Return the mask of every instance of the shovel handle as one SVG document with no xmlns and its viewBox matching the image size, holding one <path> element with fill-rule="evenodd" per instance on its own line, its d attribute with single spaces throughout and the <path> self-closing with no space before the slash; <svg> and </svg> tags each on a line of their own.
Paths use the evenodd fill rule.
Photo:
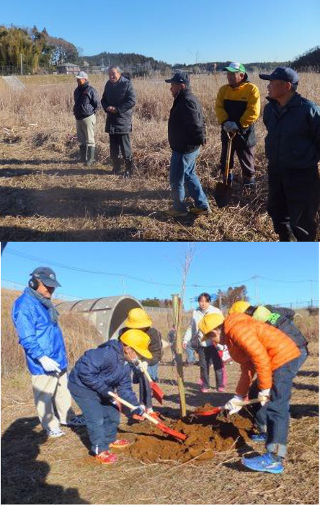
<svg viewBox="0 0 320 505">
<path fill-rule="evenodd" d="M 255 399 L 244 401 L 239 401 L 238 404 L 240 406 L 244 406 L 253 404 L 258 403 L 260 403 L 261 400 L 257 398 L 253 398 Z"/>
<path fill-rule="evenodd" d="M 230 163 L 231 151 L 232 141 L 236 134 L 235 132 L 229 133 L 228 131 L 227 134 L 228 140 L 227 153 L 226 160 L 225 171 L 226 185 L 228 182 L 229 171 Z"/>
<path fill-rule="evenodd" d="M 132 410 L 138 408 L 125 400 L 119 397 L 119 396 L 112 392 L 109 392 L 108 394 L 115 399 L 120 403 L 126 406 Z M 143 413 L 143 417 L 147 419 L 157 425 L 159 422 L 151 416 L 146 413 Z"/>
</svg>

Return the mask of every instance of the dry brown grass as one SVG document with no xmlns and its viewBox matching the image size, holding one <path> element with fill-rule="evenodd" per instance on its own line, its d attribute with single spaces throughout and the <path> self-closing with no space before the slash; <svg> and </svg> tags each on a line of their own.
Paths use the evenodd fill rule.
<svg viewBox="0 0 320 505">
<path fill-rule="evenodd" d="M 272 241 L 277 239 L 266 211 L 267 184 L 264 151 L 265 130 L 260 117 L 257 126 L 256 162 L 258 186 L 257 194 L 252 198 L 241 196 L 240 185 L 236 180 L 234 187 L 234 196 L 228 208 L 217 210 L 212 193 L 219 176 L 220 136 L 214 113 L 214 99 L 225 78 L 220 76 L 192 76 L 193 92 L 199 97 L 205 111 L 208 128 L 208 141 L 198 158 L 198 172 L 213 209 L 212 216 L 176 221 L 165 217 L 163 212 L 170 202 L 168 179 L 170 152 L 167 140 L 167 121 L 172 102 L 169 86 L 162 81 L 134 80 L 138 98 L 134 116 L 132 143 L 135 160 L 139 169 L 135 178 L 129 181 L 110 176 L 108 137 L 104 132 L 105 114 L 99 111 L 96 137 L 99 163 L 87 170 L 75 163 L 78 151 L 74 119 L 72 113 L 74 80 L 67 76 L 39 76 L 25 78 L 26 92 L 13 93 L 6 89 L 0 96 L 0 110 L 3 126 L 0 130 L 1 168 L 0 232 L 2 240 L 135 240 Z M 302 74 L 300 92 L 316 102 L 320 94 L 320 74 Z M 92 83 L 101 95 L 105 82 L 102 76 L 93 76 Z M 252 79 L 260 88 L 262 97 L 265 97 L 265 83 L 254 74 Z"/>
</svg>

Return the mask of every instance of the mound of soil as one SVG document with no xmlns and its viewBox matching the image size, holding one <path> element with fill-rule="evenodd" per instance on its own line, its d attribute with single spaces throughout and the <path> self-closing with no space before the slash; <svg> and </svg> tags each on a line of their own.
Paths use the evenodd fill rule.
<svg viewBox="0 0 320 505">
<path fill-rule="evenodd" d="M 183 433 L 187 435 L 186 441 L 180 441 L 168 436 L 158 429 L 146 421 L 127 427 L 125 431 L 136 434 L 136 441 L 128 450 L 131 456 L 146 463 L 151 463 L 161 461 L 169 461 L 186 462 L 192 459 L 199 461 L 209 460 L 213 458 L 216 452 L 229 450 L 233 447 L 237 448 L 243 446 L 249 441 L 248 432 L 253 426 L 251 419 L 237 414 L 227 418 L 220 414 L 219 416 L 212 416 L 204 418 L 191 415 L 184 419 L 177 421 L 165 421 L 166 425 L 175 430 Z M 207 405 L 200 409 L 206 411 Z"/>
</svg>

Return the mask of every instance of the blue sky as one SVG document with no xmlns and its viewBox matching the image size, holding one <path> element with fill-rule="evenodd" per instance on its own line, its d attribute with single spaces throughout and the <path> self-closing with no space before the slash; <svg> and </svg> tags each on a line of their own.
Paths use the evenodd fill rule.
<svg viewBox="0 0 320 505">
<path fill-rule="evenodd" d="M 92 0 L 88 2 L 80 2 L 75 0 L 47 2 L 40 0 L 25 1 L 16 0 L 12 2 L 2 2 L 1 11 L 1 24 L 31 27 L 35 24 L 40 31 L 45 27 L 51 35 L 63 38 L 82 48 L 85 55 L 93 55 L 104 51 L 111 52 L 138 53 L 171 63 L 188 63 L 231 60 L 244 62 L 265 61 L 285 61 L 290 60 L 319 44 L 320 0 L 314 0 L 271 0 L 267 2 L 260 0 L 229 0 L 225 2 L 218 0 L 185 0 L 181 3 L 170 0 L 123 0 L 116 2 L 112 0 Z"/>
<path fill-rule="evenodd" d="M 51 266 L 55 271 L 62 287 L 57 290 L 56 297 L 60 293 L 82 298 L 91 298 L 129 294 L 139 299 L 149 297 L 170 298 L 172 293 L 179 293 L 182 280 L 182 269 L 189 246 L 194 248 L 193 257 L 187 280 L 187 285 L 185 303 L 186 308 L 190 307 L 189 300 L 204 290 L 214 294 L 219 288 L 246 284 L 251 303 L 294 303 L 318 298 L 319 286 L 319 245 L 314 243 L 200 243 L 196 244 L 178 243 L 67 243 L 24 243 L 9 243 L 2 256 L 2 280 L 27 285 L 30 273 L 38 266 Z M 98 274 L 71 269 L 105 272 L 113 275 Z M 256 279 L 247 280 L 254 276 L 260 276 Z"/>
</svg>

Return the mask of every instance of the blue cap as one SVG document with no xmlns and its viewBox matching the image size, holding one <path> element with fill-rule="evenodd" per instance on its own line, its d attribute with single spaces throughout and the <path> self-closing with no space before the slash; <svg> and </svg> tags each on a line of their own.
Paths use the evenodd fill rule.
<svg viewBox="0 0 320 505">
<path fill-rule="evenodd" d="M 53 287 L 55 288 L 61 286 L 58 281 L 57 281 L 55 272 L 50 268 L 48 267 L 37 267 L 30 275 L 33 277 L 40 280 L 45 286 L 49 287 Z"/>
<path fill-rule="evenodd" d="M 270 75 L 266 74 L 259 74 L 259 78 L 266 80 L 281 80 L 286 82 L 290 82 L 292 84 L 298 84 L 299 80 L 299 77 L 297 73 L 292 69 L 288 67 L 277 67 Z"/>
<path fill-rule="evenodd" d="M 184 84 L 189 84 L 189 78 L 187 73 L 178 72 L 174 74 L 174 75 L 171 79 L 165 80 L 165 82 L 170 83 L 175 82 L 173 83 Z"/>
</svg>

